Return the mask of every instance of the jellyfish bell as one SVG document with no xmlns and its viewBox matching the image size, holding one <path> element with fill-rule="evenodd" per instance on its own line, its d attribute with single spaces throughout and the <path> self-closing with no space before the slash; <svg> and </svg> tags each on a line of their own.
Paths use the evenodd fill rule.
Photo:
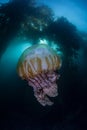
<svg viewBox="0 0 87 130">
<path fill-rule="evenodd" d="M 56 70 L 59 70 L 61 66 L 61 59 L 57 52 L 52 49 L 52 48 L 47 45 L 43 44 L 39 44 L 37 45 L 33 45 L 33 46 L 26 49 L 21 56 L 18 62 L 17 69 L 19 76 L 23 79 L 27 80 L 30 87 L 31 86 L 32 86 L 34 91 L 34 95 L 39 103 L 44 106 L 48 105 L 52 105 L 54 103 L 48 98 L 51 97 L 56 97 L 58 94 L 57 84 L 56 82 L 59 77 L 59 76 L 56 72 Z"/>
</svg>

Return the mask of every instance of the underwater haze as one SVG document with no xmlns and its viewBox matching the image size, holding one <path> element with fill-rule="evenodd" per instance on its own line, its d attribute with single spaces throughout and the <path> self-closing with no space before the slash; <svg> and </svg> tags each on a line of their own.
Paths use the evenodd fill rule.
<svg viewBox="0 0 87 130">
<path fill-rule="evenodd" d="M 83 0 L 49 0 L 0 0 L 0 130 L 44 130 L 87 130 L 87 100 L 86 102 L 87 96 L 87 12 L 87 1 Z M 60 70 L 57 71 L 60 76 L 57 82 L 58 88 L 58 96 L 51 100 L 55 103 L 51 106 L 43 106 L 37 102 L 36 98 L 34 97 L 34 93 L 32 87 L 28 85 L 27 81 L 20 78 L 17 71 L 17 66 L 19 59 L 22 54 L 27 48 L 38 44 L 42 44 L 50 46 L 61 58 L 62 63 Z"/>
</svg>

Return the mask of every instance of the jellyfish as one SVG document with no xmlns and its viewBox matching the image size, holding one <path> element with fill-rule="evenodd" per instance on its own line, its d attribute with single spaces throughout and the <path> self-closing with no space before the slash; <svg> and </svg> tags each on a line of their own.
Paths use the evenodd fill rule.
<svg viewBox="0 0 87 130">
<path fill-rule="evenodd" d="M 28 84 L 28 85 L 32 87 L 34 92 L 34 95 L 39 103 L 43 106 L 49 105 L 47 106 L 49 106 L 53 105 L 53 101 L 50 100 L 50 97 L 56 97 L 58 95 L 57 80 L 58 78 L 59 80 L 60 75 L 57 73 L 61 66 L 61 59 L 57 52 L 53 50 L 50 46 L 43 44 L 36 44 L 38 45 L 33 45 L 33 46 L 28 48 L 24 51 L 19 59 L 17 66 L 17 70 L 18 74 L 22 79 L 27 80 Z"/>
</svg>

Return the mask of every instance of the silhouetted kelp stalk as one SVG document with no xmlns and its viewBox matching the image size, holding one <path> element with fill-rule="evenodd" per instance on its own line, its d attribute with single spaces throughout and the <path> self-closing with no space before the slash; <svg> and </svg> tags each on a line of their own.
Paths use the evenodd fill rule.
<svg viewBox="0 0 87 130">
<path fill-rule="evenodd" d="M 24 0 L 26 1 L 20 0 L 11 0 L 11 1 L 5 4 L 2 4 L 0 7 L 0 42 L 1 44 L 0 51 L 1 49 L 0 53 L 0 57 L 1 55 L 6 48 L 9 42 L 17 33 L 19 31 L 21 22 L 25 19 L 25 14 L 31 15 L 31 11 L 32 13 L 33 14 L 35 7 L 34 1 L 33 3 L 32 0 Z"/>
</svg>

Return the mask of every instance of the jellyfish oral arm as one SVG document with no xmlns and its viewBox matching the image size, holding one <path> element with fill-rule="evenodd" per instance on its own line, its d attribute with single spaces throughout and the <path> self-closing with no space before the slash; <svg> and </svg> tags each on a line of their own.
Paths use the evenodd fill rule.
<svg viewBox="0 0 87 130">
<path fill-rule="evenodd" d="M 42 73 L 38 75 L 34 76 L 36 77 L 30 78 L 28 80 L 28 84 L 33 87 L 34 93 L 34 95 L 39 103 L 44 106 L 48 105 L 52 105 L 54 103 L 50 101 L 48 97 L 56 97 L 58 94 L 57 90 L 58 91 L 56 82 L 59 77 L 59 75 L 58 75 L 54 72 L 48 72 L 46 73 Z"/>
</svg>

